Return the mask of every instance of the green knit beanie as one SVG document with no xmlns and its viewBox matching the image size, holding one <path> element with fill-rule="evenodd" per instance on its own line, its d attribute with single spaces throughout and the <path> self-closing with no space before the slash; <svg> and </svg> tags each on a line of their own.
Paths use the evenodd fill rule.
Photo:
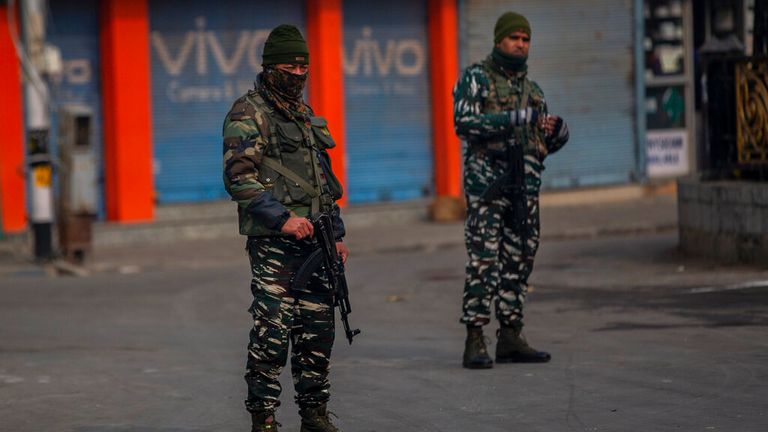
<svg viewBox="0 0 768 432">
<path fill-rule="evenodd" d="M 531 28 L 527 19 L 522 15 L 515 12 L 506 12 L 498 18 L 494 30 L 494 42 L 499 43 L 503 38 L 516 31 L 521 31 L 527 33 L 530 38 L 531 34 Z"/>
<path fill-rule="evenodd" d="M 309 64 L 309 52 L 307 43 L 296 26 L 283 24 L 273 29 L 268 36 L 265 43 L 262 59 L 262 65 L 287 64 Z"/>
</svg>

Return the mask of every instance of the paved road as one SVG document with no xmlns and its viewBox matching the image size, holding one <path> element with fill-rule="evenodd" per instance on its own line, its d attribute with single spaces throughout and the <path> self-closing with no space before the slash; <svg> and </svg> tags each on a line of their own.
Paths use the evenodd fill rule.
<svg viewBox="0 0 768 432">
<path fill-rule="evenodd" d="M 350 260 L 349 275 L 353 291 L 353 323 L 364 331 L 351 348 L 339 337 L 333 360 L 331 409 L 339 414 L 344 431 L 722 431 L 756 432 L 768 429 L 768 271 L 747 267 L 724 267 L 678 257 L 674 233 L 544 242 L 536 268 L 527 313 L 527 335 L 535 345 L 552 351 L 554 359 L 547 365 L 503 365 L 487 371 L 469 371 L 459 367 L 464 331 L 458 322 L 464 253 L 459 246 L 357 254 Z M 114 251 L 111 256 L 118 264 L 86 278 L 51 278 L 21 274 L 0 279 L 0 431 L 144 432 L 246 431 L 249 420 L 242 407 L 244 351 L 250 320 L 246 311 L 249 301 L 247 259 L 237 238 Z M 278 416 L 285 430 L 299 430 L 289 375 L 283 374 L 284 402 Z"/>
</svg>

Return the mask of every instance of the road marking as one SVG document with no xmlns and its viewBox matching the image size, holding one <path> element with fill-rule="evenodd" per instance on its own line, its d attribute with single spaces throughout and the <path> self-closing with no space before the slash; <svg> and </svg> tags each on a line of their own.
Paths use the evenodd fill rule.
<svg viewBox="0 0 768 432">
<path fill-rule="evenodd" d="M 14 384 L 19 383 L 24 381 L 24 378 L 17 376 L 6 374 L 0 374 L 0 383 L 9 384 Z"/>
<path fill-rule="evenodd" d="M 768 288 L 768 280 L 763 280 L 761 281 L 755 281 L 729 285 L 721 286 L 713 286 L 703 287 L 691 289 L 688 293 L 691 294 L 707 293 L 729 291 L 742 290 L 754 288 Z"/>
</svg>

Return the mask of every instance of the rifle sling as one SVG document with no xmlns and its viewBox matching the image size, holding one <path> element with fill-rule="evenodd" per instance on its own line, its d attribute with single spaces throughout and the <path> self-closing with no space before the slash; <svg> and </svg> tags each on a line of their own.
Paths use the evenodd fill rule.
<svg viewBox="0 0 768 432">
<path fill-rule="evenodd" d="M 311 201 L 310 214 L 314 215 L 318 213 L 320 209 L 320 204 L 319 193 L 306 181 L 299 175 L 285 166 L 273 159 L 267 158 L 266 157 L 262 160 L 262 164 L 267 167 L 272 169 L 282 175 L 288 180 L 293 182 L 301 188 L 306 193 L 311 197 Z"/>
<path fill-rule="evenodd" d="M 298 174 L 273 159 L 265 158 L 261 161 L 263 165 L 274 170 L 296 184 L 306 193 L 311 197 L 315 198 L 319 196 L 319 193 L 307 182 Z"/>
</svg>

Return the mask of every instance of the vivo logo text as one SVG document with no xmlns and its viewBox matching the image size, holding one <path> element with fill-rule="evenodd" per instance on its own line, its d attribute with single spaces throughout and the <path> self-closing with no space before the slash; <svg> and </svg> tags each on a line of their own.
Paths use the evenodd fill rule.
<svg viewBox="0 0 768 432">
<path fill-rule="evenodd" d="M 389 39 L 385 41 L 376 40 L 372 38 L 372 28 L 363 26 L 362 33 L 362 38 L 356 39 L 350 53 L 344 52 L 344 73 L 349 76 L 371 76 L 375 74 L 384 77 L 394 74 L 407 77 L 416 76 L 422 73 L 426 62 L 426 51 L 422 41 L 418 39 Z"/>
<path fill-rule="evenodd" d="M 204 17 L 197 17 L 196 22 L 196 30 L 186 32 L 182 37 L 170 37 L 157 31 L 151 32 L 151 44 L 166 73 L 171 76 L 179 76 L 191 61 L 194 65 L 194 70 L 197 75 L 208 75 L 212 59 L 215 66 L 222 75 L 235 75 L 240 69 L 244 62 L 250 71 L 258 73 L 261 69 L 261 52 L 264 42 L 269 34 L 269 30 L 243 30 L 237 33 L 234 46 L 227 53 L 216 31 L 206 31 L 206 21 Z M 169 39 L 174 40 L 175 44 L 170 43 Z"/>
</svg>

